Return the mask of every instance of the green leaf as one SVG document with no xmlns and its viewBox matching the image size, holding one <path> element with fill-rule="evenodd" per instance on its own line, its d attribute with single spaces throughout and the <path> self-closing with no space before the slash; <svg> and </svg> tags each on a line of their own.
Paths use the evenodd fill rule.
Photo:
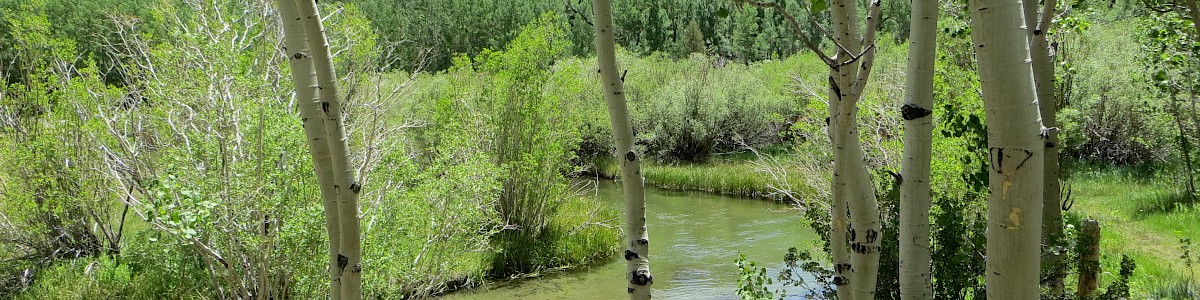
<svg viewBox="0 0 1200 300">
<path fill-rule="evenodd" d="M 828 2 L 825 0 L 811 0 L 811 2 L 812 12 L 817 13 L 817 12 L 821 12 L 828 8 Z"/>
<path fill-rule="evenodd" d="M 1155 72 L 1153 76 L 1154 80 L 1159 81 L 1165 81 L 1167 80 L 1167 76 L 1165 71 L 1163 70 L 1157 70 L 1159 71 Z"/>
<path fill-rule="evenodd" d="M 726 18 L 728 17 L 730 13 L 728 9 L 723 7 L 724 8 L 720 8 L 716 13 L 716 16 L 720 18 Z"/>
</svg>

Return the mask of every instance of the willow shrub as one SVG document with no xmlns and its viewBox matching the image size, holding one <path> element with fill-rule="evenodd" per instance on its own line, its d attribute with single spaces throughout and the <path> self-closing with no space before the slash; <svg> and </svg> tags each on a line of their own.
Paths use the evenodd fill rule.
<svg viewBox="0 0 1200 300">
<path fill-rule="evenodd" d="M 669 163 L 703 162 L 719 153 L 745 150 L 746 146 L 758 148 L 778 145 L 792 138 L 787 133 L 804 105 L 790 93 L 790 84 L 767 71 L 777 69 L 776 65 L 791 64 L 793 60 L 756 63 L 752 65 L 731 64 L 715 68 L 716 58 L 698 54 L 685 59 L 675 59 L 662 55 L 639 57 L 618 49 L 618 65 L 624 72 L 626 89 L 635 136 L 635 147 L 654 161 Z M 604 102 L 597 92 L 570 96 L 572 110 L 581 118 L 579 156 L 585 158 L 611 155 L 613 145 Z M 564 69 L 579 73 L 563 74 L 586 86 L 599 86 L 594 58 L 566 60 Z"/>
<path fill-rule="evenodd" d="M 483 194 L 495 218 L 484 230 L 489 232 L 489 250 L 484 260 L 493 276 L 505 277 L 547 269 L 581 264 L 612 255 L 618 243 L 618 233 L 612 228 L 587 225 L 609 219 L 616 214 L 591 199 L 579 197 L 570 186 L 568 175 L 573 172 L 572 163 L 580 138 L 580 119 L 567 97 L 592 93 L 599 95 L 598 90 L 575 79 L 574 75 L 584 71 L 577 65 L 561 63 L 572 44 L 565 34 L 565 20 L 553 14 L 547 14 L 523 28 L 505 48 L 485 51 L 475 57 L 459 56 L 450 70 L 443 75 L 421 78 L 415 88 L 413 102 L 401 104 L 416 116 L 425 116 L 424 127 L 413 132 L 411 139 L 421 150 L 416 159 L 422 165 L 449 155 L 482 155 L 490 170 L 483 178 L 494 180 L 496 187 L 491 193 Z"/>
</svg>

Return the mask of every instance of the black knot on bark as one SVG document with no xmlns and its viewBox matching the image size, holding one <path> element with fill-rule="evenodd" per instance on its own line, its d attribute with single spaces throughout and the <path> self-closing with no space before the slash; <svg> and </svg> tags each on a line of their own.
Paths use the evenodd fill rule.
<svg viewBox="0 0 1200 300">
<path fill-rule="evenodd" d="M 848 284 L 848 280 L 845 277 L 841 276 L 834 276 L 833 279 L 833 283 L 838 286 L 842 286 Z"/>
<path fill-rule="evenodd" d="M 866 235 L 866 242 L 868 243 L 872 243 L 876 241 L 879 236 L 879 232 L 875 230 L 871 229 L 868 229 Z"/>
<path fill-rule="evenodd" d="M 646 239 L 642 238 L 644 239 L 639 239 L 635 241 L 637 245 L 648 245 L 648 239 Z"/>
<path fill-rule="evenodd" d="M 355 264 L 351 270 L 352 273 L 361 273 L 361 264 Z"/>
<path fill-rule="evenodd" d="M 293 58 L 296 59 L 300 59 L 304 57 L 305 56 L 301 53 L 297 53 L 293 55 Z"/>
<path fill-rule="evenodd" d="M 337 258 L 337 261 L 339 270 L 344 270 L 345 268 L 348 264 L 348 257 L 345 256 L 341 254 L 339 254 Z"/>
<path fill-rule="evenodd" d="M 634 291 L 634 289 L 632 288 L 627 288 L 627 293 L 628 293 L 632 294 Z"/>
<path fill-rule="evenodd" d="M 904 120 L 912 120 L 928 116 L 932 113 L 929 109 L 922 108 L 918 106 L 910 104 L 906 104 L 901 107 L 901 115 Z"/>
<path fill-rule="evenodd" d="M 362 186 L 356 182 L 350 185 L 350 191 L 351 191 L 356 194 L 360 193 Z"/>
<path fill-rule="evenodd" d="M 636 160 L 637 156 L 634 151 L 630 150 L 632 151 L 627 152 L 625 156 L 626 160 L 631 162 Z"/>
<path fill-rule="evenodd" d="M 627 260 L 631 260 L 638 259 L 640 256 L 635 252 L 631 250 L 626 250 L 624 256 L 625 259 Z"/>
<path fill-rule="evenodd" d="M 330 106 L 329 102 L 322 102 L 321 106 L 322 110 L 324 113 L 328 113 L 329 111 L 329 106 Z"/>
<path fill-rule="evenodd" d="M 863 254 L 867 254 L 868 252 L 869 247 L 860 243 L 852 243 L 851 246 L 851 250 L 856 253 Z"/>
<path fill-rule="evenodd" d="M 630 282 L 635 285 L 641 286 L 645 286 L 653 283 L 653 278 L 648 270 L 637 270 L 632 273 Z"/>
<path fill-rule="evenodd" d="M 840 263 L 835 265 L 835 272 L 840 273 L 844 273 L 850 271 L 851 267 L 851 264 L 847 263 Z"/>
</svg>

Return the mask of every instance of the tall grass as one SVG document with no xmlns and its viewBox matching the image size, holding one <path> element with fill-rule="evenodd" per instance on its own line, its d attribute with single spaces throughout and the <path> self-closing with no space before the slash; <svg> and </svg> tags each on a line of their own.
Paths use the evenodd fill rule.
<svg viewBox="0 0 1200 300">
<path fill-rule="evenodd" d="M 493 243 L 501 246 L 489 255 L 490 265 L 490 275 L 497 277 L 535 276 L 546 270 L 568 268 L 605 260 L 616 254 L 620 245 L 620 234 L 615 228 L 618 219 L 616 210 L 602 208 L 593 197 L 576 196 L 565 199 L 552 216 L 548 216 L 549 223 L 545 229 L 534 235 L 513 231 L 502 231 L 492 236 Z"/>
<path fill-rule="evenodd" d="M 1073 187 L 1074 202 L 1070 214 L 1084 215 L 1101 221 L 1101 253 L 1121 253 L 1129 256 L 1137 262 L 1138 266 L 1130 286 L 1135 297 L 1150 297 L 1156 294 L 1169 295 L 1179 290 L 1183 284 L 1177 282 L 1191 282 L 1192 286 L 1200 283 L 1194 278 L 1190 278 L 1184 260 L 1180 258 L 1179 239 L 1184 238 L 1199 240 L 1200 236 L 1195 224 L 1200 224 L 1200 210 L 1190 208 L 1163 210 L 1155 208 L 1166 208 L 1167 203 L 1176 203 L 1172 187 L 1156 183 L 1157 176 L 1138 168 L 1107 168 L 1082 166 L 1076 165 L 1069 184 Z M 1102 272 L 1111 272 L 1120 268 L 1116 255 L 1104 255 L 1101 259 Z M 1112 280 L 1111 276 L 1101 276 L 1102 286 Z"/>
<path fill-rule="evenodd" d="M 665 189 L 702 191 L 711 193 L 743 197 L 779 200 L 785 200 L 773 186 L 778 181 L 753 163 L 744 161 L 727 161 L 708 164 L 685 164 L 673 165 L 646 163 L 642 164 L 642 172 L 647 185 Z M 594 170 L 599 177 L 618 179 L 621 173 L 618 164 L 610 157 L 602 157 L 593 160 Z M 802 183 L 817 175 L 796 173 L 787 173 L 788 181 Z M 810 186 L 802 185 L 801 190 L 791 191 L 804 195 L 809 195 L 815 192 Z"/>
</svg>

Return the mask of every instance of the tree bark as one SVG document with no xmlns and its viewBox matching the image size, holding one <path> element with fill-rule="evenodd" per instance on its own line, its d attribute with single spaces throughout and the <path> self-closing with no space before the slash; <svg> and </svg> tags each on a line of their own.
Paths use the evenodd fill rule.
<svg viewBox="0 0 1200 300">
<path fill-rule="evenodd" d="M 1088 299 L 1095 291 L 1098 287 L 1098 277 L 1100 269 L 1099 258 L 1099 252 L 1100 230 L 1098 221 L 1090 219 L 1086 219 L 1081 222 L 1080 239 L 1079 239 L 1081 251 L 1078 272 L 1078 276 L 1077 299 Z"/>
<path fill-rule="evenodd" d="M 340 239 L 336 276 L 339 282 L 341 299 L 350 300 L 361 299 L 361 263 L 360 230 L 358 216 L 358 198 L 362 188 L 350 164 L 349 150 L 342 114 L 342 104 L 336 83 L 337 77 L 333 66 L 327 39 L 315 1 L 307 0 L 294 0 L 302 17 L 309 47 L 312 51 L 318 86 L 320 105 L 324 115 L 324 124 L 327 142 L 330 150 L 334 181 L 333 189 L 338 196 L 338 207 Z"/>
<path fill-rule="evenodd" d="M 285 36 L 284 53 L 288 55 L 303 127 L 305 132 L 324 207 L 327 233 L 329 237 L 329 263 L 328 270 L 330 278 L 332 299 L 340 299 L 337 267 L 340 239 L 340 231 L 337 194 L 334 188 L 334 177 L 329 146 L 322 117 L 321 104 L 317 96 L 317 78 L 311 57 L 308 50 L 308 42 L 297 7 L 288 0 L 276 0 L 280 11 Z"/>
<path fill-rule="evenodd" d="M 1183 186 L 1190 200 L 1196 193 L 1195 178 L 1192 158 L 1191 155 L 1191 147 L 1188 141 L 1188 133 L 1185 122 L 1186 117 L 1178 102 L 1178 92 L 1172 91 L 1169 96 L 1170 110 L 1179 132 L 1177 139 L 1177 144 L 1179 145 L 1184 164 L 1186 181 Z"/>
<path fill-rule="evenodd" d="M 1062 226 L 1063 218 L 1060 203 L 1059 158 L 1057 144 L 1057 130 L 1047 130 L 1045 136 L 1043 174 L 1044 179 L 1043 190 L 1042 232 L 1041 236 L 1043 244 L 1047 247 L 1043 253 L 1041 264 L 1043 268 L 1048 271 L 1047 280 L 1052 295 L 1061 295 L 1063 291 L 1063 281 L 1066 273 L 1057 266 L 1062 259 L 1057 248 L 1062 247 Z M 1043 128 L 1056 128 L 1057 96 L 1055 92 L 1055 56 L 1051 54 L 1047 32 L 1055 12 L 1056 0 L 1046 0 L 1039 15 L 1037 2 L 1032 0 L 1022 1 L 1026 25 L 1028 29 L 1031 59 L 1039 110 Z"/>
<path fill-rule="evenodd" d="M 907 71 L 904 104 L 900 110 L 904 123 L 903 151 L 905 158 L 902 163 L 902 183 L 900 187 L 900 230 L 899 235 L 900 265 L 899 276 L 901 299 L 933 299 L 931 268 L 929 211 L 931 203 L 930 171 L 932 140 L 933 79 L 936 50 L 936 40 L 938 5 L 936 0 L 912 0 L 912 7 Z"/>
<path fill-rule="evenodd" d="M 830 83 L 827 127 L 834 153 L 834 161 L 831 194 L 830 252 L 833 259 L 835 275 L 833 279 L 839 299 L 874 299 L 879 263 L 882 229 L 874 185 L 864 162 L 864 154 L 856 124 L 857 104 L 868 81 L 875 57 L 875 32 L 881 11 L 880 0 L 869 2 L 865 33 L 859 30 L 856 2 L 848 0 L 836 0 L 831 3 L 831 20 L 833 24 L 833 39 L 837 51 L 834 57 L 829 57 L 805 35 L 795 18 L 777 3 L 751 0 L 733 0 L 738 5 L 745 4 L 774 9 L 785 17 L 801 41 L 830 67 Z"/>
<path fill-rule="evenodd" d="M 1040 121 L 1029 48 L 1029 37 L 1021 0 L 971 0 L 971 23 L 986 113 L 989 150 L 989 185 L 986 276 L 987 298 L 992 299 L 1039 299 L 1039 263 L 1042 209 L 1043 170 L 1045 146 L 1042 141 L 1044 131 Z"/>
<path fill-rule="evenodd" d="M 834 134 L 830 136 L 834 149 L 834 177 L 842 180 L 835 182 L 834 190 L 841 189 L 841 193 L 830 193 L 842 199 L 832 199 L 835 204 L 844 203 L 850 214 L 849 277 L 849 299 L 874 299 L 878 273 L 882 227 L 873 183 L 864 161 L 865 157 L 857 127 L 857 102 L 861 97 L 873 64 L 875 23 L 879 15 L 879 1 L 871 1 L 865 34 L 859 29 L 856 3 L 848 0 L 838 0 L 831 3 L 831 17 L 834 24 L 834 42 L 840 46 L 831 69 L 830 129 Z M 842 288 L 848 285 L 839 286 L 839 296 L 843 295 Z"/>
<path fill-rule="evenodd" d="M 1197 35 L 1200 35 L 1200 5 L 1198 5 L 1197 0 L 1186 0 L 1185 4 L 1188 9 L 1189 16 L 1193 22 L 1194 27 Z"/>
<path fill-rule="evenodd" d="M 627 262 L 627 291 L 631 299 L 650 299 L 653 280 L 649 267 L 648 252 L 649 242 L 645 216 L 644 181 L 640 171 L 640 156 L 633 150 L 633 133 L 623 91 L 623 75 L 618 74 L 615 54 L 613 18 L 610 0 L 593 0 L 593 7 L 598 63 L 603 92 L 606 100 L 618 156 L 621 162 L 622 180 L 626 206 L 625 219 L 626 248 L 624 256 Z"/>
</svg>

